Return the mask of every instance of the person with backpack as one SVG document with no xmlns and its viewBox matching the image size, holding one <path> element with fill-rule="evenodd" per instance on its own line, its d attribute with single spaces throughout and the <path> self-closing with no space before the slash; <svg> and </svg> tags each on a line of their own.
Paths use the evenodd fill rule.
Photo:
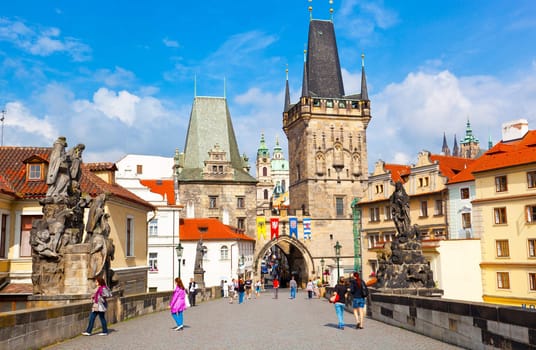
<svg viewBox="0 0 536 350">
<path fill-rule="evenodd" d="M 356 320 L 356 329 L 363 329 L 363 325 L 365 313 L 366 298 L 368 295 L 368 289 L 365 282 L 360 278 L 359 272 L 354 272 L 353 275 L 354 278 L 350 281 L 350 292 L 353 298 L 353 302 L 352 304 L 353 308 L 353 312 Z"/>
<path fill-rule="evenodd" d="M 107 323 L 105 317 L 105 313 L 107 309 L 107 303 L 106 298 L 111 297 L 112 294 L 102 277 L 98 277 L 95 279 L 96 287 L 94 294 L 93 292 L 92 299 L 93 303 L 88 325 L 87 330 L 81 334 L 89 337 L 91 335 L 95 320 L 98 314 L 100 319 L 102 330 L 98 335 L 104 336 L 108 335 Z"/>
</svg>

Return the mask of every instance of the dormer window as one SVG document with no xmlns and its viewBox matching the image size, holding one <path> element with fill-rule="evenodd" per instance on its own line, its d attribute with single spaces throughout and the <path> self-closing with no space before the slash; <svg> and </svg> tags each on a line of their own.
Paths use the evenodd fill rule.
<svg viewBox="0 0 536 350">
<path fill-rule="evenodd" d="M 41 164 L 28 164 L 27 172 L 27 176 L 28 180 L 42 180 L 42 176 L 43 172 L 42 169 L 43 165 Z"/>
</svg>

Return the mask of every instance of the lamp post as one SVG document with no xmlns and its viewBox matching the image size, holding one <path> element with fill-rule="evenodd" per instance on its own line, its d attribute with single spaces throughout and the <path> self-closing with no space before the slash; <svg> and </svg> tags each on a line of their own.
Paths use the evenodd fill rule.
<svg viewBox="0 0 536 350">
<path fill-rule="evenodd" d="M 245 258 L 243 254 L 242 254 L 240 258 L 240 266 L 241 266 L 243 270 L 244 277 L 245 279 Z"/>
<path fill-rule="evenodd" d="M 339 242 L 340 241 L 337 241 L 335 246 L 334 246 L 337 263 L 337 283 L 340 279 L 340 272 L 339 265 L 340 255 L 340 251 L 342 247 Z"/>
<path fill-rule="evenodd" d="M 180 242 L 179 242 L 175 249 L 178 261 L 178 276 L 180 279 L 181 275 L 181 263 L 183 252 L 183 248 Z"/>
<path fill-rule="evenodd" d="M 325 261 L 322 257 L 320 261 L 321 266 L 322 278 L 322 286 L 324 283 L 324 274 L 325 272 L 324 267 Z"/>
</svg>

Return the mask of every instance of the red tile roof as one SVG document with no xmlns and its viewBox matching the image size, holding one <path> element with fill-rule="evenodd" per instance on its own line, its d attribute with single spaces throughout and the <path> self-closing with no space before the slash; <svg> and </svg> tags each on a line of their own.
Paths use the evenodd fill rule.
<svg viewBox="0 0 536 350">
<path fill-rule="evenodd" d="M 218 220 L 213 218 L 194 218 L 190 219 L 180 219 L 180 241 L 197 241 L 202 238 L 204 241 L 215 240 L 237 240 L 254 241 L 256 240 L 248 236 L 242 231 L 228 225 L 225 225 Z"/>
<path fill-rule="evenodd" d="M 140 180 L 141 184 L 149 188 L 151 192 L 156 193 L 161 195 L 167 199 L 167 205 L 175 205 L 175 199 L 174 182 L 171 178 L 167 180 Z"/>
<path fill-rule="evenodd" d="M 466 158 L 449 156 L 433 154 L 430 155 L 430 160 L 439 164 L 439 169 L 443 176 L 447 177 L 448 180 L 452 179 L 456 175 L 461 172 L 476 160 Z"/>
<path fill-rule="evenodd" d="M 44 179 L 44 174 L 42 174 L 42 180 L 28 180 L 26 174 L 26 164 L 28 160 L 43 162 L 48 166 L 49 159 L 51 148 L 43 147 L 22 147 L 2 146 L 0 149 L 0 180 L 0 190 L 3 186 L 6 190 L 11 190 L 20 198 L 38 200 L 45 197 L 48 187 Z M 91 163 L 87 164 L 83 163 L 81 168 L 82 172 L 80 184 L 83 193 L 91 195 L 93 197 L 103 193 L 121 198 L 145 207 L 150 210 L 154 210 L 154 206 L 122 187 L 116 184 L 110 184 L 92 173 L 91 169 L 97 168 L 102 171 L 100 166 L 95 166 Z M 46 172 L 46 167 L 42 170 Z"/>
<path fill-rule="evenodd" d="M 405 183 L 404 176 L 409 175 L 411 172 L 411 167 L 408 165 L 390 164 L 386 163 L 385 162 L 384 167 L 385 170 L 390 172 L 392 181 L 396 183 L 396 182 L 400 182 Z"/>
<path fill-rule="evenodd" d="M 536 130 L 530 130 L 522 139 L 506 142 L 500 142 L 490 149 L 477 159 L 476 163 L 472 169 L 473 173 L 521 165 L 533 163 L 536 163 Z"/>
</svg>

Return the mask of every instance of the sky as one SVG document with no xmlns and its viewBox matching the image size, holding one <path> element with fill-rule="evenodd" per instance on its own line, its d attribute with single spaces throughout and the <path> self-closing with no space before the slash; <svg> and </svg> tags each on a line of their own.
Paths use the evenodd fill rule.
<svg viewBox="0 0 536 350">
<path fill-rule="evenodd" d="M 0 1 L 0 109 L 6 110 L 1 134 L 3 146 L 50 146 L 58 136 L 66 136 L 70 147 L 85 143 L 84 162 L 116 162 L 129 153 L 172 157 L 176 149 L 183 150 L 194 93 L 198 96 L 226 96 L 241 154 L 247 154 L 253 170 L 261 133 L 265 134 L 268 147 L 273 149 L 277 137 L 286 154 L 287 139 L 281 127 L 287 66 L 292 103 L 297 102 L 301 91 L 303 64 L 311 5 L 313 19 L 330 19 L 329 0 L 213 1 L 176 1 L 102 0 L 82 1 L 62 0 Z M 379 159 L 389 163 L 414 164 L 421 150 L 440 153 L 444 134 L 452 151 L 454 136 L 463 139 L 468 119 L 482 147 L 487 148 L 489 138 L 495 143 L 500 141 L 502 123 L 526 118 L 530 129 L 536 128 L 536 3 L 530 0 L 503 1 L 499 0 L 391 1 L 333 0 L 333 17 L 346 94 L 360 93 L 361 53 L 365 53 L 365 63 L 372 118 L 367 130 L 369 170 Z"/>
</svg>

